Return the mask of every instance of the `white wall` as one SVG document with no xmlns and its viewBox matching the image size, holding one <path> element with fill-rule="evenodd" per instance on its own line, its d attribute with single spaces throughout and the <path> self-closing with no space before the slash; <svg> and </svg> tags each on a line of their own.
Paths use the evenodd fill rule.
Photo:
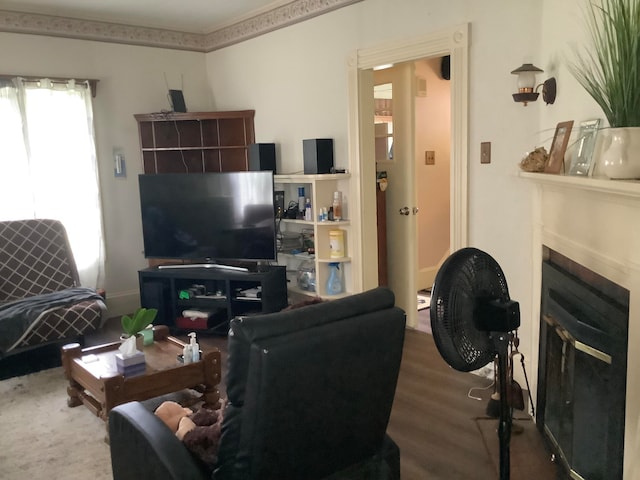
<svg viewBox="0 0 640 480">
<path fill-rule="evenodd" d="M 509 72 L 525 62 L 542 63 L 540 48 L 542 5 L 538 0 L 509 1 L 505 0 L 460 0 L 456 2 L 445 0 L 366 0 L 353 5 L 287 28 L 217 51 L 207 54 L 207 66 L 216 109 L 227 109 L 244 102 L 244 108 L 256 108 L 256 135 L 258 141 L 280 143 L 279 170 L 286 173 L 302 170 L 302 138 L 327 136 L 335 138 L 337 164 L 347 165 L 348 112 L 347 56 L 358 49 L 378 46 L 385 42 L 415 37 L 469 21 L 471 27 L 470 53 L 469 154 L 469 244 L 488 251 L 500 263 L 508 279 L 511 296 L 521 303 L 523 322 L 521 334 L 525 346 L 533 324 L 531 317 L 531 219 L 530 186 L 518 178 L 518 163 L 525 152 L 536 145 L 531 133 L 538 130 L 541 102 L 524 108 L 511 100 L 517 79 Z M 491 165 L 480 165 L 480 144 L 491 140 L 493 158 Z"/>
<path fill-rule="evenodd" d="M 148 113 L 170 108 L 166 96 L 165 72 L 170 88 L 184 90 L 187 108 L 192 111 L 206 111 L 211 109 L 209 88 L 206 82 L 204 54 L 30 35 L 0 33 L 0 63 L 3 74 L 40 75 L 95 78 L 99 80 L 94 108 L 106 241 L 106 259 L 105 284 L 110 316 L 128 312 L 139 304 L 137 270 L 146 266 L 143 251 L 137 180 L 142 166 L 135 113 Z M 121 148 L 126 156 L 127 178 L 114 178 L 112 153 L 114 148 Z"/>
<path fill-rule="evenodd" d="M 450 227 L 449 210 L 450 202 L 451 108 L 450 81 L 441 78 L 441 58 L 416 61 L 416 76 L 426 79 L 427 93 L 425 97 L 416 96 L 415 101 L 416 152 L 415 157 L 416 166 L 417 204 L 420 210 L 418 217 L 418 269 L 425 269 L 418 282 L 418 289 L 430 288 L 441 261 L 446 258 L 450 250 Z M 435 151 L 435 165 L 425 165 L 425 151 Z"/>
<path fill-rule="evenodd" d="M 473 0 L 364 0 L 364 1 L 224 49 L 206 54 L 17 34 L 0 33 L 2 73 L 93 77 L 100 80 L 95 107 L 107 247 L 106 287 L 114 315 L 137 299 L 137 269 L 144 267 L 136 176 L 141 170 L 137 129 L 133 114 L 167 109 L 165 71 L 171 88 L 183 88 L 188 110 L 256 109 L 256 141 L 279 143 L 279 173 L 302 171 L 302 138 L 334 137 L 337 166 L 348 166 L 347 97 L 347 57 L 356 50 L 421 35 L 465 22 L 471 25 L 470 55 L 469 138 L 469 244 L 485 250 L 495 257 L 505 271 L 512 297 L 521 303 L 523 345 L 532 350 L 536 347 L 526 340 L 538 321 L 530 313 L 539 299 L 532 297 L 531 231 L 531 186 L 517 176 L 520 157 L 541 143 L 549 147 L 556 122 L 572 119 L 577 121 L 599 115 L 598 109 L 565 70 L 562 57 L 570 42 L 582 38 L 577 6 L 582 0 L 487 0 L 480 2 Z M 511 100 L 516 78 L 508 72 L 525 62 L 531 62 L 546 70 L 538 80 L 552 74 L 558 78 L 558 98 L 555 105 L 545 106 L 542 100 L 524 107 Z M 113 178 L 112 148 L 122 147 L 127 161 L 127 179 Z M 492 141 L 492 164 L 480 166 L 480 142 Z"/>
</svg>

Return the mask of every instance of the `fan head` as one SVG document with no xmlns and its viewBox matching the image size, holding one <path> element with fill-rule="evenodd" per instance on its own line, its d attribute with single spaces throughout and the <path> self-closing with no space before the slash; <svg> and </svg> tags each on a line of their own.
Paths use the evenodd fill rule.
<svg viewBox="0 0 640 480">
<path fill-rule="evenodd" d="M 434 340 L 441 355 L 450 366 L 460 371 L 470 371 L 478 369 L 492 361 L 498 352 L 491 332 L 506 332 L 517 329 L 520 323 L 518 303 L 510 300 L 505 276 L 497 262 L 488 254 L 476 248 L 464 248 L 454 253 L 443 263 L 436 276 L 431 295 L 430 316 Z"/>
</svg>

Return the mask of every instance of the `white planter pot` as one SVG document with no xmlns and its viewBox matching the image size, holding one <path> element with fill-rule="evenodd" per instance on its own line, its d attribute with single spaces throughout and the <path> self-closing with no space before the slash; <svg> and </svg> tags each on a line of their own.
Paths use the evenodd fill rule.
<svg viewBox="0 0 640 480">
<path fill-rule="evenodd" d="M 602 168 L 605 175 L 612 179 L 640 179 L 640 127 L 623 127 L 621 128 L 612 128 L 604 131 L 606 134 L 602 159 Z"/>
</svg>

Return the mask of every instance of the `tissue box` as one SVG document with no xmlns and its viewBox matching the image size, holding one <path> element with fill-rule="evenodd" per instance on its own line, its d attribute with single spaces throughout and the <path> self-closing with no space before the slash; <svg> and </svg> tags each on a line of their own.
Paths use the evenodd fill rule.
<svg viewBox="0 0 640 480">
<path fill-rule="evenodd" d="M 146 366 L 144 353 L 140 351 L 136 351 L 135 355 L 129 356 L 124 356 L 120 353 L 115 353 L 117 370 L 126 377 L 141 374 L 145 372 Z"/>
<path fill-rule="evenodd" d="M 144 374 L 146 370 L 146 366 L 145 362 L 140 364 L 136 364 L 126 367 L 118 365 L 118 372 L 126 377 L 134 376 L 137 375 Z"/>
<path fill-rule="evenodd" d="M 116 359 L 116 363 L 118 367 L 128 367 L 141 364 L 144 365 L 145 363 L 145 357 L 143 352 L 137 350 L 134 355 L 128 356 L 124 356 L 120 353 L 115 354 Z"/>
</svg>

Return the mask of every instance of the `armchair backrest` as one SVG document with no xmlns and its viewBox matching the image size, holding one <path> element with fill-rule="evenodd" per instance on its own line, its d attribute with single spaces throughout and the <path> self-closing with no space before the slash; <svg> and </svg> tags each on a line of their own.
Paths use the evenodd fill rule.
<svg viewBox="0 0 640 480">
<path fill-rule="evenodd" d="M 230 325 L 226 405 L 215 479 L 320 479 L 371 457 L 382 447 L 394 397 L 404 342 L 405 313 L 394 305 L 394 296 L 390 289 L 378 288 L 356 295 L 284 312 L 233 319 Z"/>
<path fill-rule="evenodd" d="M 62 290 L 79 285 L 78 274 L 65 229 L 60 221 L 48 219 L 26 219 L 28 220 L 0 221 L 0 304 L 34 295 Z"/>
</svg>

